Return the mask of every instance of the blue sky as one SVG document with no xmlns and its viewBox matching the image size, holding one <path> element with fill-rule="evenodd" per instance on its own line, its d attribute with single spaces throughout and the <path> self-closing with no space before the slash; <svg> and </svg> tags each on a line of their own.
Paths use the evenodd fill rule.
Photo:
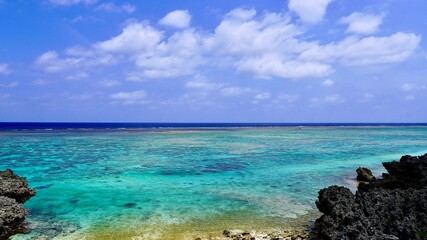
<svg viewBox="0 0 427 240">
<path fill-rule="evenodd" d="M 427 2 L 423 0 L 267 0 L 259 1 L 200 0 L 166 1 L 40 0 L 0 0 L 0 121 L 63 121 L 144 122 L 427 122 L 427 48 L 425 38 L 427 34 Z"/>
</svg>

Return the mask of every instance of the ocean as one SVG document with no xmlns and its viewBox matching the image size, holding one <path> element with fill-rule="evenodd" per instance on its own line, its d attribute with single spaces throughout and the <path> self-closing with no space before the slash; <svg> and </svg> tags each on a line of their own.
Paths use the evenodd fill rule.
<svg viewBox="0 0 427 240">
<path fill-rule="evenodd" d="M 31 233 L 16 236 L 12 239 L 189 239 L 221 235 L 223 229 L 239 229 L 247 231 L 270 232 L 286 229 L 305 229 L 319 214 L 314 204 L 319 190 L 333 184 L 346 186 L 355 190 L 355 169 L 360 166 L 370 167 L 378 177 L 384 170 L 380 162 L 395 160 L 406 154 L 420 155 L 427 152 L 427 124 L 298 124 L 199 123 L 0 123 L 0 169 L 11 168 L 16 174 L 27 177 L 30 186 L 36 188 L 38 194 L 25 204 L 30 211 L 26 221 Z"/>
</svg>

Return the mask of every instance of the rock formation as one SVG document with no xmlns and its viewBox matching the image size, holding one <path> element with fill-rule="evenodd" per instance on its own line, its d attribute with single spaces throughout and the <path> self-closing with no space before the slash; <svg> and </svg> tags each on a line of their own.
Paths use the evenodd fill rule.
<svg viewBox="0 0 427 240">
<path fill-rule="evenodd" d="M 377 179 L 373 176 L 372 171 L 367 168 L 360 167 L 356 169 L 357 175 L 357 180 L 360 181 L 373 182 Z"/>
<path fill-rule="evenodd" d="M 427 239 L 427 154 L 418 157 L 404 156 L 398 161 L 382 163 L 388 173 L 384 174 L 382 179 L 371 182 L 361 182 L 355 195 L 346 187 L 332 186 L 321 190 L 316 205 L 323 214 L 315 223 L 314 229 L 310 235 L 310 239 L 403 239 Z"/>
<path fill-rule="evenodd" d="M 28 184 L 25 178 L 17 176 L 9 169 L 4 171 L 0 171 L 0 239 L 8 239 L 12 235 L 24 231 L 25 229 L 22 225 L 26 215 L 27 215 L 27 211 L 22 204 L 35 195 L 35 190 L 28 187 Z"/>
</svg>

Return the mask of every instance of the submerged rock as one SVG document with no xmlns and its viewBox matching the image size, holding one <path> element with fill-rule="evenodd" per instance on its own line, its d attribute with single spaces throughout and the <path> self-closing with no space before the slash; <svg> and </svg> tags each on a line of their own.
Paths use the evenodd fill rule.
<svg viewBox="0 0 427 240">
<path fill-rule="evenodd" d="M 376 179 L 373 175 L 370 169 L 361 167 L 360 167 L 356 169 L 357 175 L 357 180 L 359 181 L 374 182 Z"/>
<path fill-rule="evenodd" d="M 310 239 L 426 239 L 424 235 L 427 229 L 427 154 L 418 157 L 404 156 L 400 161 L 382 163 L 389 173 L 383 175 L 383 179 L 359 184 L 357 192 L 354 196 L 350 190 L 344 187 L 333 186 L 323 189 L 319 193 L 319 199 L 316 203 L 317 207 L 323 214 L 315 223 L 314 229 L 310 235 Z"/>
<path fill-rule="evenodd" d="M 28 187 L 28 184 L 25 178 L 20 177 L 16 175 L 9 169 L 4 171 L 0 171 L 0 239 L 7 239 L 11 236 L 17 233 L 21 233 L 25 231 L 25 227 L 22 226 L 23 221 L 25 220 L 25 216 L 27 215 L 27 211 L 22 204 L 35 195 L 35 190 Z"/>
</svg>

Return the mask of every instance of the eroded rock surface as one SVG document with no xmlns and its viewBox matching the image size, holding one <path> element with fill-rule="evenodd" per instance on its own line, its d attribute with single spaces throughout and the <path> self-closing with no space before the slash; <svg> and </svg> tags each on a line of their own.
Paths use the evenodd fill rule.
<svg viewBox="0 0 427 240">
<path fill-rule="evenodd" d="M 310 238 L 313 239 L 427 239 L 427 154 L 418 157 L 404 156 L 398 161 L 382 163 L 388 172 L 382 179 L 369 183 L 360 183 L 357 191 L 354 196 L 350 190 L 344 187 L 333 186 L 323 189 L 319 193 L 319 198 L 316 204 L 318 208 L 323 214 L 316 222 Z"/>
<path fill-rule="evenodd" d="M 32 197 L 35 196 L 35 190 L 28 187 L 28 182 L 27 184 L 26 178 L 17 176 L 9 169 L 4 171 L 0 171 L 0 196 L 3 196 L 15 199 L 18 203 L 24 203 Z"/>
<path fill-rule="evenodd" d="M 25 229 L 22 225 L 26 215 L 27 215 L 27 211 L 22 204 L 35 195 L 35 190 L 28 187 L 28 184 L 25 178 L 17 176 L 9 169 L 4 171 L 0 171 L 0 239 L 7 239 L 14 234 L 19 233 L 24 231 Z"/>
<path fill-rule="evenodd" d="M 370 169 L 362 167 L 360 167 L 356 170 L 357 174 L 357 180 L 362 181 L 369 182 L 373 182 L 377 179 L 373 175 Z"/>
</svg>

